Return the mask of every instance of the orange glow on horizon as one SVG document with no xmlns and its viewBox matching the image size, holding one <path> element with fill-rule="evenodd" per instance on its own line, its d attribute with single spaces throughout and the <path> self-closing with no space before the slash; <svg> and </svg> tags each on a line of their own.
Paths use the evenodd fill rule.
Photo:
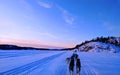
<svg viewBox="0 0 120 75">
<path fill-rule="evenodd" d="M 24 40 L 10 39 L 0 39 L 0 44 L 11 44 L 21 46 L 31 47 L 42 48 L 55 48 L 59 47 L 60 48 L 71 48 L 75 46 L 72 44 L 66 44 L 56 43 L 52 43 L 54 42 L 50 43 L 42 42 L 34 40 Z"/>
</svg>

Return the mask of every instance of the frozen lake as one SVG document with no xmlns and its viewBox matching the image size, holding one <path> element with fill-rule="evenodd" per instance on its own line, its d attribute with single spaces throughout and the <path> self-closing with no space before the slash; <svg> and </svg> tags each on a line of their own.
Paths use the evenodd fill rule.
<svg viewBox="0 0 120 75">
<path fill-rule="evenodd" d="M 66 62 L 66 58 L 71 56 L 73 53 L 73 51 L 48 51 L 26 50 L 20 50 L 22 51 L 14 50 L 0 50 L 0 75 L 70 75 L 69 72 L 68 65 L 70 65 Z M 81 71 L 81 75 L 120 75 L 120 53 L 104 53 L 86 52 L 78 52 L 79 57 L 81 60 L 81 66 L 82 64 Z"/>
</svg>

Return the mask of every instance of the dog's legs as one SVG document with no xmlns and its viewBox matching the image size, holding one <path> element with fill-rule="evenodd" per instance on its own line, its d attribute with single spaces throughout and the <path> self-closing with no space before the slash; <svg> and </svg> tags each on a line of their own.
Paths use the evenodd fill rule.
<svg viewBox="0 0 120 75">
<path fill-rule="evenodd" d="M 72 70 L 72 75 L 74 75 L 74 72 Z"/>
<path fill-rule="evenodd" d="M 79 72 L 78 70 L 77 75 L 80 75 L 80 71 Z"/>
<path fill-rule="evenodd" d="M 71 70 L 69 70 L 70 74 L 71 75 L 72 75 Z"/>
<path fill-rule="evenodd" d="M 80 73 L 77 73 L 77 75 L 80 75 Z"/>
<path fill-rule="evenodd" d="M 80 75 L 80 72 L 77 74 Z"/>
<path fill-rule="evenodd" d="M 70 70 L 70 75 L 74 75 L 74 72 Z"/>
</svg>

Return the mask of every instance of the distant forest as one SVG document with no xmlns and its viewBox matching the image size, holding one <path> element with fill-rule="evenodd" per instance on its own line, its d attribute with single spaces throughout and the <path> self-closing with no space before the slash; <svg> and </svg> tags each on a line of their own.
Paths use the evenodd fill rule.
<svg viewBox="0 0 120 75">
<path fill-rule="evenodd" d="M 116 46 L 119 46 L 120 48 L 120 37 L 116 37 L 110 36 L 106 37 L 100 36 L 102 37 L 97 37 L 94 39 L 87 41 L 87 40 L 83 42 L 80 44 L 79 44 L 72 48 L 67 48 L 62 50 L 71 50 L 76 49 L 81 46 L 90 42 L 100 42 L 112 44 Z"/>
</svg>

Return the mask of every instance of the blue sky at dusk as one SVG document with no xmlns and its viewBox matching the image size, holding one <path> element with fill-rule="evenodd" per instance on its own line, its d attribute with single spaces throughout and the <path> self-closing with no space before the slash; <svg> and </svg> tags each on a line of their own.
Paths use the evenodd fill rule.
<svg viewBox="0 0 120 75">
<path fill-rule="evenodd" d="M 120 0 L 0 0 L 0 43 L 9 43 L 27 45 L 38 47 L 40 47 L 40 45 L 54 46 L 59 47 L 72 47 L 82 42 L 83 41 L 88 40 L 101 36 L 120 36 Z"/>
</svg>

